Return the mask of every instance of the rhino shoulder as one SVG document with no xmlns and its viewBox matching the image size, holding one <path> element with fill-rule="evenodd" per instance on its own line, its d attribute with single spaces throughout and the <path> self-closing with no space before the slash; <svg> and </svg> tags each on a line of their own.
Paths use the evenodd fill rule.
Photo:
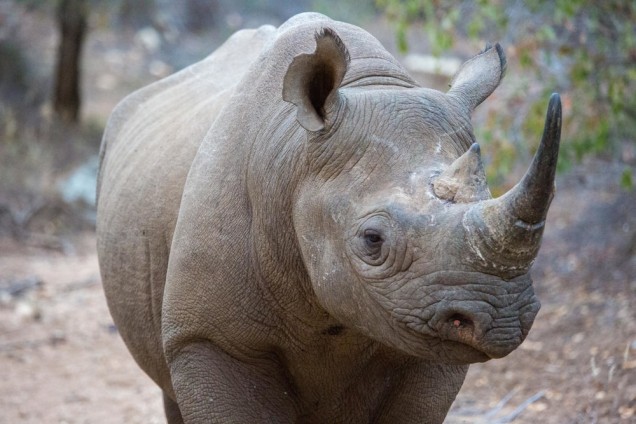
<svg viewBox="0 0 636 424">
<path fill-rule="evenodd" d="M 118 143 L 145 143 L 143 136 L 133 140 L 126 138 L 126 129 L 141 125 L 149 130 L 169 120 L 157 120 L 155 116 L 166 116 L 156 112 L 171 102 L 173 114 L 169 122 L 175 123 L 179 116 L 198 120 L 203 125 L 209 125 L 215 116 L 193 117 L 197 110 L 206 115 L 216 115 L 223 105 L 226 94 L 236 86 L 250 66 L 275 36 L 276 28 L 268 24 L 257 29 L 246 29 L 237 32 L 206 58 L 167 77 L 135 91 L 124 98 L 113 110 L 106 126 L 100 149 L 100 162 L 98 178 L 98 198 L 104 164 L 109 151 Z"/>
</svg>

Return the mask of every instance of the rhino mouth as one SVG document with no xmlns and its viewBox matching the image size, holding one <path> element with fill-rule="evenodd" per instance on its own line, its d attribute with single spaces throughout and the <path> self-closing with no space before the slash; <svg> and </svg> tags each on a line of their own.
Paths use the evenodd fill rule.
<svg viewBox="0 0 636 424">
<path fill-rule="evenodd" d="M 416 313 L 403 314 L 398 320 L 409 329 L 410 337 L 420 339 L 415 343 L 432 345 L 434 354 L 444 359 L 466 363 L 481 362 L 506 356 L 519 347 L 529 332 L 540 305 L 533 295 L 523 305 L 513 304 L 503 308 L 496 308 L 484 301 L 440 301 L 432 311 L 427 307 Z"/>
<path fill-rule="evenodd" d="M 411 322 L 407 326 L 419 339 L 419 344 L 432 348 L 432 355 L 448 363 L 464 364 L 482 362 L 494 359 L 505 357 L 519 346 L 525 337 L 520 329 L 500 333 L 495 337 L 480 338 L 476 335 L 475 322 L 463 315 L 455 313 L 449 319 L 450 324 L 440 324 L 440 330 L 432 330 L 430 326 Z"/>
</svg>

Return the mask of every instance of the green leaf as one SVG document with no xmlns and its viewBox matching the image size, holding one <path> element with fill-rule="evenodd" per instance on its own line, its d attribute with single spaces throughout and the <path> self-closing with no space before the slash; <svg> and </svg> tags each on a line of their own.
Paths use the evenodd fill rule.
<svg viewBox="0 0 636 424">
<path fill-rule="evenodd" d="M 397 30 L 397 46 L 400 53 L 405 54 L 408 50 L 408 45 L 407 36 L 406 25 L 402 24 L 399 24 Z"/>
<path fill-rule="evenodd" d="M 633 179 L 632 170 L 629 168 L 625 168 L 621 176 L 620 185 L 624 190 L 629 190 L 630 192 L 633 188 Z"/>
<path fill-rule="evenodd" d="M 484 29 L 484 25 L 483 20 L 473 17 L 473 18 L 470 22 L 467 29 L 469 37 L 472 39 L 478 39 L 480 35 Z"/>
</svg>

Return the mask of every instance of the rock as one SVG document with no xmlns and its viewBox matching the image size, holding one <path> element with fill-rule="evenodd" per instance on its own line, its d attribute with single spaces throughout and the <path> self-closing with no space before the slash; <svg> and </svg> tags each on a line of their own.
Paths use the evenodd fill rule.
<svg viewBox="0 0 636 424">
<path fill-rule="evenodd" d="M 162 41 L 161 36 L 154 28 L 150 27 L 144 27 L 137 32 L 135 36 L 136 41 L 139 43 L 151 53 L 156 52 L 161 46 Z"/>
<path fill-rule="evenodd" d="M 99 160 L 96 154 L 83 164 L 77 168 L 64 180 L 58 186 L 58 187 L 64 201 L 69 204 L 81 202 L 88 206 L 95 206 L 97 172 Z"/>
</svg>

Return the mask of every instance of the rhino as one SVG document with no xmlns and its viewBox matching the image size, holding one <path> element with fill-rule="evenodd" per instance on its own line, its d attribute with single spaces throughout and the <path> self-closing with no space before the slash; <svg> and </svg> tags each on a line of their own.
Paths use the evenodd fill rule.
<svg viewBox="0 0 636 424">
<path fill-rule="evenodd" d="M 357 27 L 310 12 L 293 17 L 280 26 L 238 31 L 206 59 L 128 96 L 114 109 L 103 135 L 98 182 L 97 247 L 103 286 L 113 320 L 136 362 L 162 390 L 168 423 L 423 423 L 442 423 L 463 382 L 469 364 L 506 356 L 523 342 L 539 309 L 529 271 L 539 249 L 547 213 L 553 194 L 561 124 L 560 96 L 551 95 L 541 144 L 524 178 L 504 195 L 493 199 L 486 181 L 484 167 L 471 125 L 471 112 L 497 88 L 507 67 L 502 46 L 493 44 L 460 66 L 446 93 L 421 87 L 372 35 Z"/>
</svg>

